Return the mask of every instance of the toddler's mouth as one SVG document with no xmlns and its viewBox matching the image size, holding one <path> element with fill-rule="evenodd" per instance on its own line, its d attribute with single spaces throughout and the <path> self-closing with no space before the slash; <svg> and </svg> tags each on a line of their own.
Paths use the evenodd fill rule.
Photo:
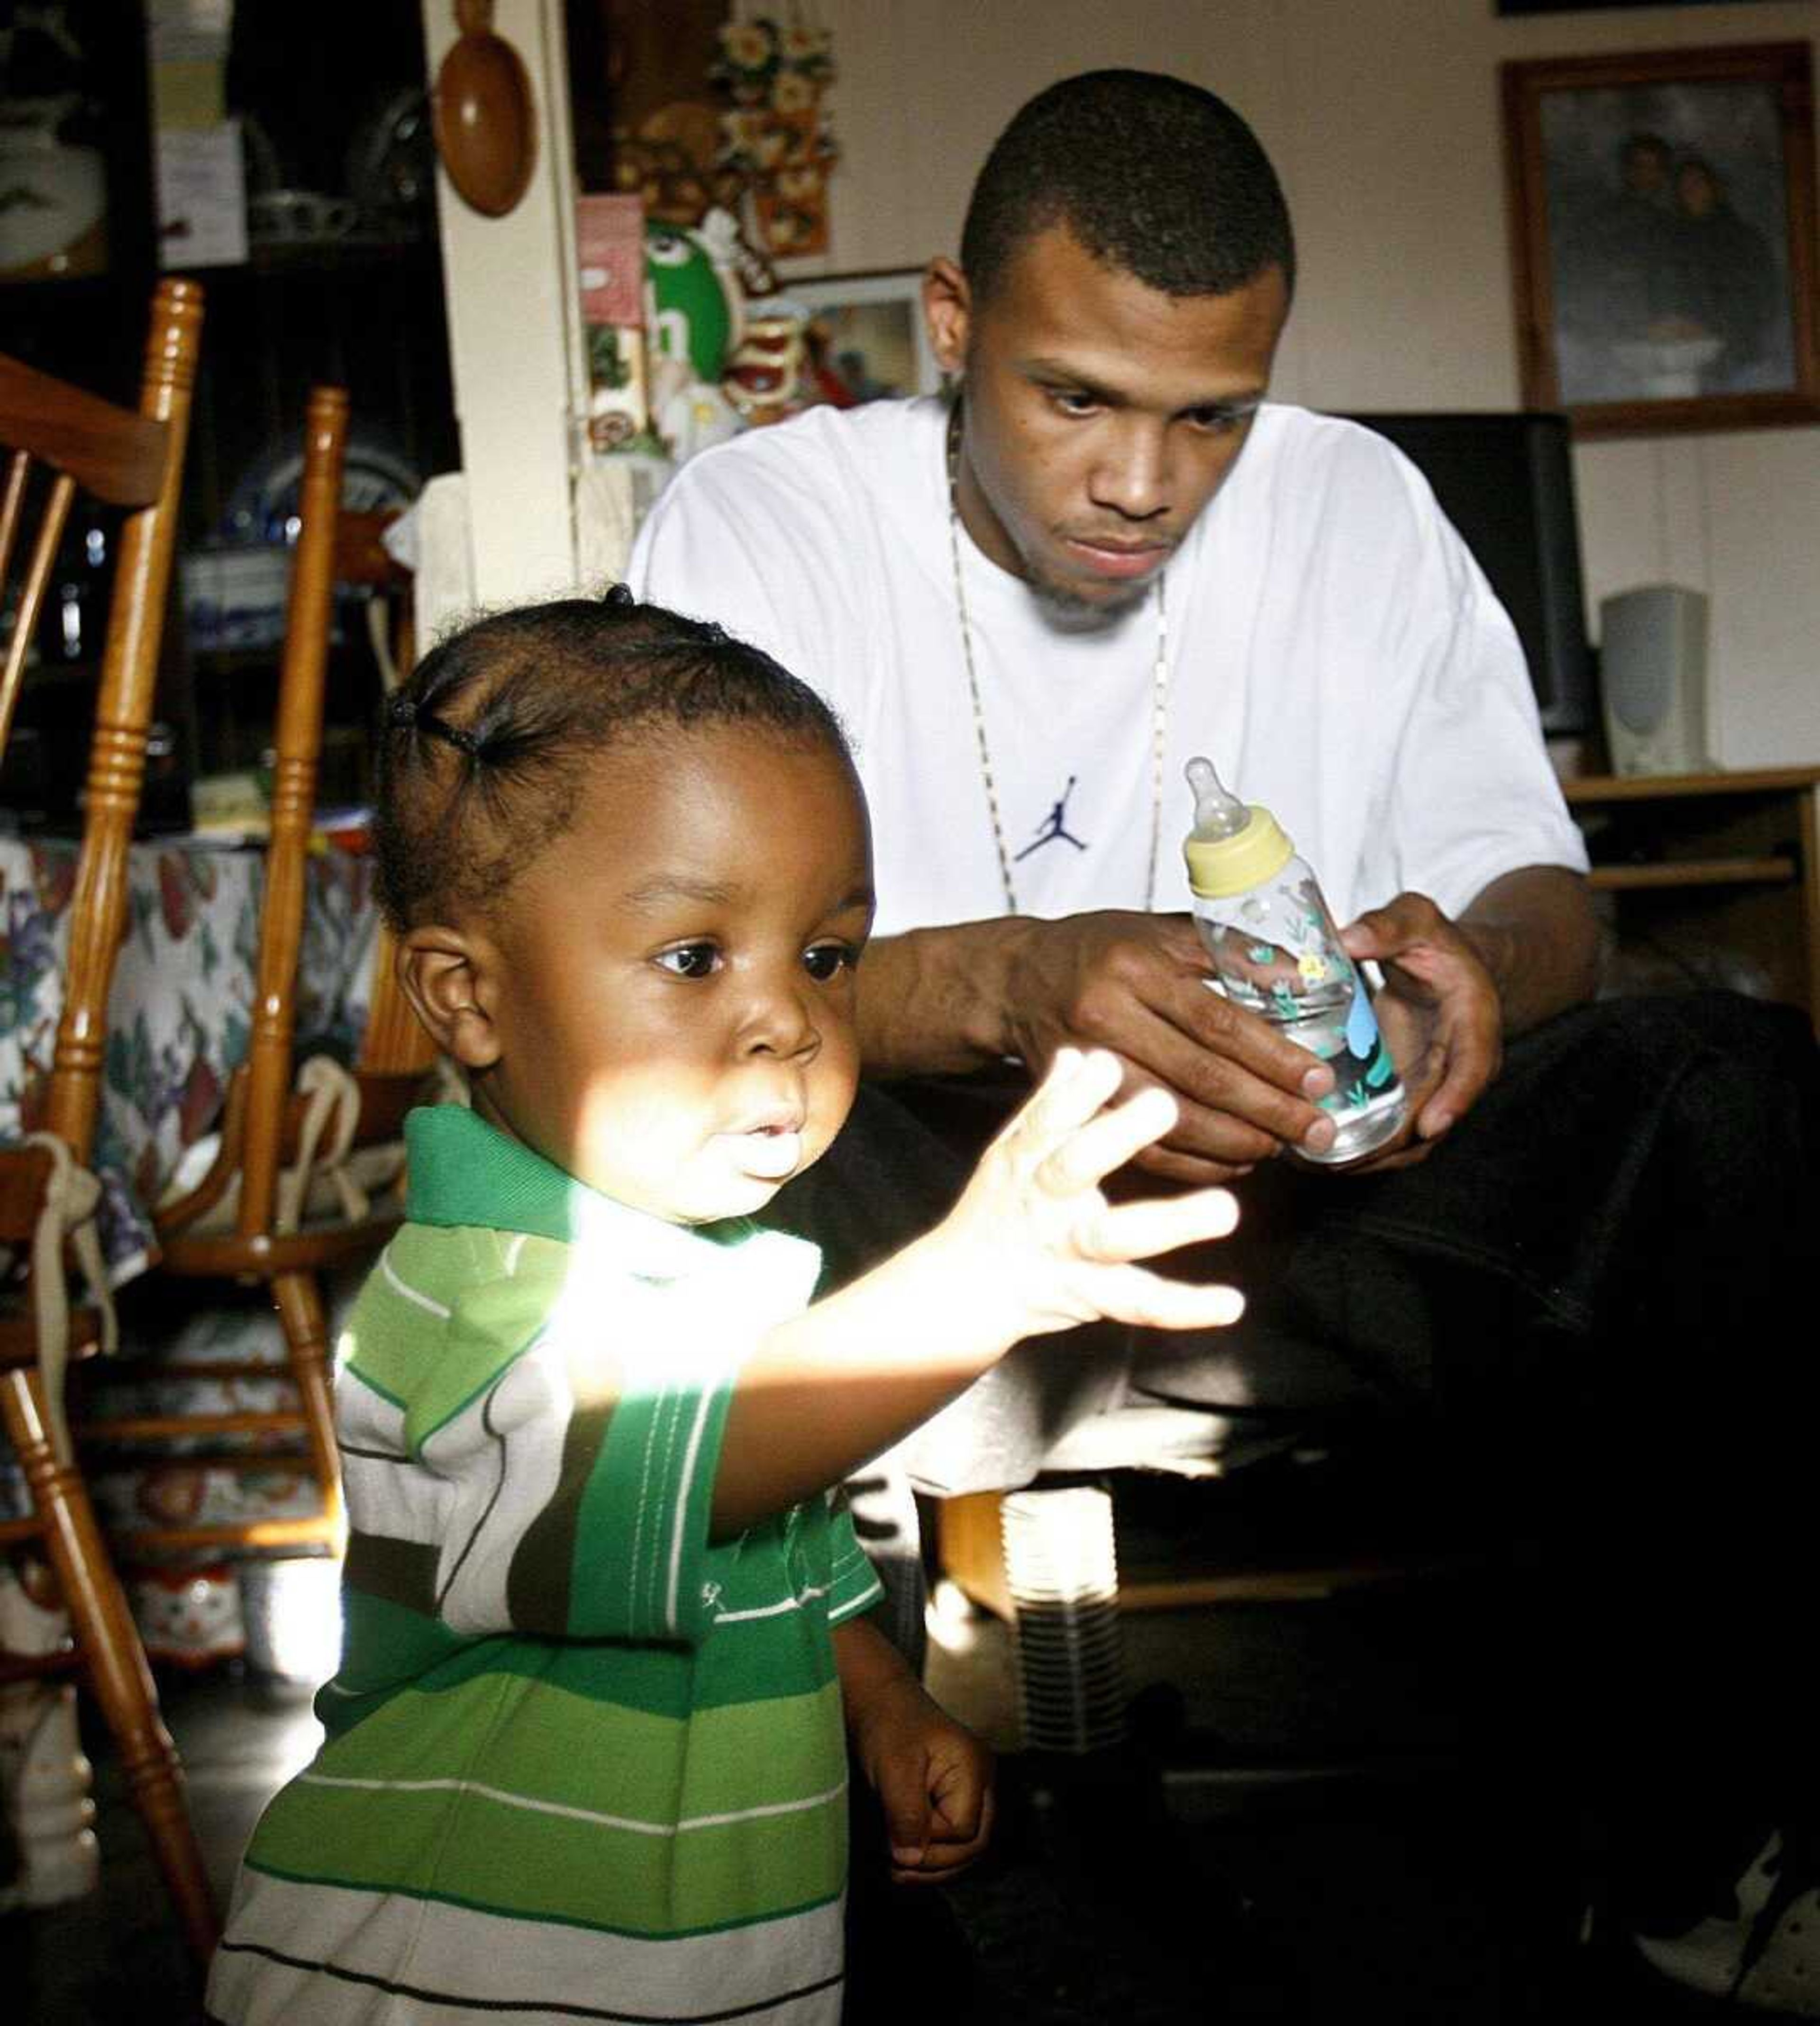
<svg viewBox="0 0 1820 2026">
<path fill-rule="evenodd" d="M 754 1115 L 725 1136 L 742 1171 L 756 1180 L 781 1181 L 791 1176 L 801 1163 L 804 1115 L 797 1110 L 780 1108 Z"/>
</svg>

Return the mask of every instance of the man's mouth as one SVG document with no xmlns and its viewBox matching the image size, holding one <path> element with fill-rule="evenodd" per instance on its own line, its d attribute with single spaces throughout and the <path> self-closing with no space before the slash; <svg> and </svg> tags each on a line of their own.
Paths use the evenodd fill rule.
<svg viewBox="0 0 1820 2026">
<path fill-rule="evenodd" d="M 1173 543 L 1162 542 L 1133 543 L 1064 535 L 1062 545 L 1071 558 L 1092 573 L 1111 581 L 1129 582 L 1152 574 L 1166 562 L 1173 551 Z"/>
</svg>

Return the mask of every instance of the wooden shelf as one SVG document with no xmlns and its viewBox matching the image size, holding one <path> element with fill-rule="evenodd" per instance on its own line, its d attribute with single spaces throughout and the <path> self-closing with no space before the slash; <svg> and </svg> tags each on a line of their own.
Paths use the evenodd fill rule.
<svg viewBox="0 0 1820 2026">
<path fill-rule="evenodd" d="M 1560 785 L 1569 807 L 1625 802 L 1651 802 L 1688 798 L 1716 798 L 1780 793 L 1811 787 L 1820 779 L 1820 767 L 1804 766 L 1679 775 L 1579 776 L 1564 779 Z"/>
<path fill-rule="evenodd" d="M 1586 837 L 1595 862 L 1589 879 L 1606 923 L 1613 989 L 1656 989 L 1665 955 L 1691 979 L 1749 974 L 1766 993 L 1820 1015 L 1820 766 L 1812 764 L 1671 776 L 1599 776 L 1564 779 L 1563 793 Z"/>
<path fill-rule="evenodd" d="M 1635 864 L 1595 865 L 1590 875 L 1590 884 L 1594 891 L 1616 892 L 1630 890 L 1667 890 L 1689 886 L 1792 883 L 1799 875 L 1799 867 L 1792 857 L 1781 855 L 1758 858 L 1668 860 Z"/>
</svg>

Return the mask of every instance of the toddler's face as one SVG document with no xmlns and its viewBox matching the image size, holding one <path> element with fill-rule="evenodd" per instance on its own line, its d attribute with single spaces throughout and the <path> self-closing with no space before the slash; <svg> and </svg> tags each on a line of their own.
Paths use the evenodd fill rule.
<svg viewBox="0 0 1820 2026">
<path fill-rule="evenodd" d="M 476 1082 L 476 1107 L 580 1180 L 619 1201 L 676 1222 L 700 1222 L 753 1211 L 823 1152 L 849 1111 L 858 1077 L 853 967 L 870 927 L 872 904 L 869 836 L 864 801 L 849 769 L 820 741 L 793 746 L 766 729 L 713 727 L 671 733 L 602 756 L 590 766 L 577 822 L 512 888 L 497 934 L 507 970 L 494 1011 L 502 1055 Z"/>
</svg>

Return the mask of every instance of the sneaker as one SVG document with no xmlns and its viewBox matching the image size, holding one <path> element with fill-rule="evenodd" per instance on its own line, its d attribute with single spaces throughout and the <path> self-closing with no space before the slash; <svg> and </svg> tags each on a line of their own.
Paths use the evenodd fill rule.
<svg viewBox="0 0 1820 2026">
<path fill-rule="evenodd" d="M 1820 1833 L 1811 1831 L 1774 1833 L 1734 1887 L 1733 1909 L 1708 1917 L 1679 1935 L 1667 1937 L 1633 1936 L 1633 1945 L 1647 1963 L 1663 1978 L 1685 1989 L 1726 2001 L 1742 2011 L 1820 2019 Z"/>
</svg>

